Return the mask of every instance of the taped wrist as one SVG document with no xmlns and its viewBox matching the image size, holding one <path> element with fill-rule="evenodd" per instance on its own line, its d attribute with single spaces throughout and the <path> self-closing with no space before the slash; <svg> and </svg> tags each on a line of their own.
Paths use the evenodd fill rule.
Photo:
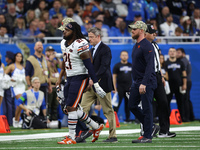
<svg viewBox="0 0 200 150">
<path fill-rule="evenodd" d="M 94 83 L 98 82 L 98 80 L 95 74 L 95 72 L 92 64 L 90 58 L 86 59 L 84 59 L 83 62 L 85 66 L 88 70 L 90 76 Z"/>
</svg>

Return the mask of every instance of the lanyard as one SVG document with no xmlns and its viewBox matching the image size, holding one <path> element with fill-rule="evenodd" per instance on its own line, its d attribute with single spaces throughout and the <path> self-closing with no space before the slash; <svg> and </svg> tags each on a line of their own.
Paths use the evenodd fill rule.
<svg viewBox="0 0 200 150">
<path fill-rule="evenodd" d="M 39 64 L 42 69 L 43 69 L 41 62 L 38 57 L 37 59 Z M 45 58 L 44 60 L 45 64 L 45 65 L 47 69 L 47 64 Z"/>
</svg>

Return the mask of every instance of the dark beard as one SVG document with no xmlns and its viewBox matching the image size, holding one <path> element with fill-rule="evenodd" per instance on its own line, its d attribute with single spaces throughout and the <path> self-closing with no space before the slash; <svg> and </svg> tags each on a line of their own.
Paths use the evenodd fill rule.
<svg viewBox="0 0 200 150">
<path fill-rule="evenodd" d="M 64 39 L 67 41 L 71 40 L 73 38 L 73 34 L 68 35 L 70 36 L 63 36 L 63 40 Z"/>
<path fill-rule="evenodd" d="M 139 34 L 136 35 L 131 38 L 135 39 L 138 39 L 139 38 Z"/>
</svg>

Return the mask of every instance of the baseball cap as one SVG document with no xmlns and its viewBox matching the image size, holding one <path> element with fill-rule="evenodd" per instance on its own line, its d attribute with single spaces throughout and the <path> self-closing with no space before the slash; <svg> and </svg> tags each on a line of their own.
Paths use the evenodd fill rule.
<svg viewBox="0 0 200 150">
<path fill-rule="evenodd" d="M 190 19 L 190 17 L 188 16 L 184 16 L 182 21 L 184 22 Z"/>
<path fill-rule="evenodd" d="M 147 28 L 146 32 L 147 32 L 151 34 L 156 33 L 158 31 L 154 29 L 153 25 L 149 24 L 147 24 Z"/>
<path fill-rule="evenodd" d="M 46 51 L 55 51 L 53 47 L 52 46 L 48 46 L 45 50 Z"/>
<path fill-rule="evenodd" d="M 14 60 L 14 56 L 15 54 L 14 53 L 10 51 L 6 51 L 6 56 L 4 57 L 10 58 L 8 59 Z"/>
<path fill-rule="evenodd" d="M 16 3 L 20 2 L 24 2 L 24 0 L 16 0 Z"/>
<path fill-rule="evenodd" d="M 145 31 L 147 30 L 147 25 L 142 21 L 137 21 L 133 24 L 128 25 L 129 28 L 134 29 L 141 29 Z"/>
<path fill-rule="evenodd" d="M 31 81 L 32 84 L 35 80 L 39 80 L 40 81 L 38 77 L 33 77 Z"/>
<path fill-rule="evenodd" d="M 66 26 L 71 22 L 75 22 L 72 18 L 68 17 L 64 19 L 63 19 L 61 23 L 61 25 L 58 29 L 62 31 L 64 31 Z"/>
</svg>

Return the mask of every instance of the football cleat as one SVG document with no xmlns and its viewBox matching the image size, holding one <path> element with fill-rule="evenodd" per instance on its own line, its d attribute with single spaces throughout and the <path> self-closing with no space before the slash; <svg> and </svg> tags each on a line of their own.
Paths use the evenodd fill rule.
<svg viewBox="0 0 200 150">
<path fill-rule="evenodd" d="M 66 138 L 59 142 L 56 143 L 61 144 L 76 144 L 76 141 L 71 139 L 71 137 L 67 136 L 66 137 Z"/>
<path fill-rule="evenodd" d="M 94 141 L 98 140 L 99 134 L 100 136 L 100 133 L 103 129 L 104 128 L 104 124 L 101 124 L 98 129 L 94 130 L 93 131 L 93 137 L 92 142 L 96 142 Z"/>
</svg>

